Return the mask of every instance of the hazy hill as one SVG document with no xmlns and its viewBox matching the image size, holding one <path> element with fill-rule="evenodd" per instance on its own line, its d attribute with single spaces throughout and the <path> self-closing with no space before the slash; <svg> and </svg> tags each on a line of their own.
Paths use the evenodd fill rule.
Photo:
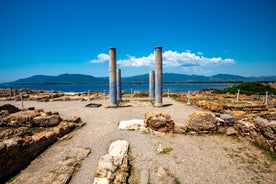
<svg viewBox="0 0 276 184">
<path fill-rule="evenodd" d="M 6 83 L 5 84 L 15 85 L 15 84 L 19 85 L 28 84 L 80 84 L 103 83 L 108 83 L 108 77 L 96 77 L 88 75 L 78 74 L 63 74 L 56 76 L 38 75 Z M 252 77 L 245 77 L 237 75 L 221 74 L 211 76 L 193 75 L 180 74 L 170 73 L 163 73 L 163 82 L 179 83 L 184 82 L 236 82 L 259 81 L 276 81 L 276 76 Z M 149 74 L 144 74 L 142 75 L 138 75 L 130 77 L 123 77 L 122 80 L 123 83 L 148 83 L 149 78 Z"/>
<path fill-rule="evenodd" d="M 19 85 L 26 84 L 80 84 L 97 83 L 101 83 L 105 82 L 105 80 L 88 75 L 78 74 L 60 74 L 62 75 L 54 76 L 38 75 L 27 78 L 21 79 L 11 82 L 7 83 L 10 84 L 21 84 Z"/>
</svg>

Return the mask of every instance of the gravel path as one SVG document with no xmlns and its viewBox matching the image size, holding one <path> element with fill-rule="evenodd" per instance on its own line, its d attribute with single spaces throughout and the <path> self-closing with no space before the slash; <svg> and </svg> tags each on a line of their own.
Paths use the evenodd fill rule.
<svg viewBox="0 0 276 184">
<path fill-rule="evenodd" d="M 108 104 L 108 100 L 101 100 L 93 101 L 93 103 L 100 103 L 104 106 L 97 108 L 88 108 L 84 107 L 88 102 L 71 101 L 69 102 L 49 102 L 45 103 L 35 102 L 24 102 L 26 107 L 33 106 L 37 108 L 42 108 L 46 111 L 58 111 L 62 117 L 79 116 L 87 125 L 78 130 L 73 132 L 73 137 L 68 140 L 59 142 L 52 146 L 34 161 L 15 179 L 16 183 L 40 183 L 41 176 L 50 171 L 54 164 L 58 161 L 64 159 L 71 149 L 75 147 L 88 147 L 92 149 L 91 153 L 82 163 L 81 167 L 70 183 L 75 184 L 85 184 L 91 183 L 93 174 L 96 169 L 99 157 L 107 153 L 108 148 L 111 142 L 118 139 L 122 139 L 127 140 L 130 144 L 130 149 L 132 169 L 131 183 L 139 183 L 140 173 L 146 170 L 150 171 L 150 183 L 158 183 L 156 171 L 159 165 L 167 170 L 182 183 L 272 183 L 276 181 L 276 164 L 263 154 L 261 150 L 251 145 L 245 141 L 230 138 L 223 135 L 205 135 L 201 136 L 183 135 L 162 135 L 147 134 L 140 132 L 118 130 L 118 123 L 123 120 L 138 119 L 143 119 L 146 112 L 166 112 L 170 114 L 177 125 L 184 124 L 188 115 L 192 113 L 201 110 L 172 100 L 165 97 L 164 104 L 172 104 L 162 108 L 150 107 L 137 107 L 105 108 Z M 159 144 L 174 149 L 169 153 L 163 154 L 156 151 Z M 21 102 L 8 102 L 19 107 Z M 0 102 L 1 105 L 7 102 Z"/>
</svg>

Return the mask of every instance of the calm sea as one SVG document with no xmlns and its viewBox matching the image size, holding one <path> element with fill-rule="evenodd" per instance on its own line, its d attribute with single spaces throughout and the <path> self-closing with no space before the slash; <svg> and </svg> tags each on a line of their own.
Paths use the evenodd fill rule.
<svg viewBox="0 0 276 184">
<path fill-rule="evenodd" d="M 107 84 L 74 84 L 72 85 L 61 84 L 57 85 L 5 85 L 0 85 L 0 88 L 26 89 L 41 90 L 49 90 L 67 92 L 84 92 L 91 91 L 108 92 L 109 90 L 109 85 Z M 163 91 L 177 92 L 198 91 L 202 90 L 203 89 L 221 89 L 237 85 L 236 83 L 211 83 L 213 84 L 207 83 L 197 83 L 195 84 L 163 84 Z M 122 91 L 128 92 L 135 91 L 148 91 L 149 87 L 148 84 L 122 84 Z"/>
</svg>

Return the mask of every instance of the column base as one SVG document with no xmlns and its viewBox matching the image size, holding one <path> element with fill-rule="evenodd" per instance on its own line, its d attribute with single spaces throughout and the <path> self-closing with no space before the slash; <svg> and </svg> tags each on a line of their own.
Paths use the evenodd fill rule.
<svg viewBox="0 0 276 184">
<path fill-rule="evenodd" d="M 162 107 L 164 105 L 161 103 L 156 103 L 155 102 L 154 107 Z"/>
<path fill-rule="evenodd" d="M 110 104 L 108 107 L 114 108 L 118 106 L 117 104 Z"/>
</svg>

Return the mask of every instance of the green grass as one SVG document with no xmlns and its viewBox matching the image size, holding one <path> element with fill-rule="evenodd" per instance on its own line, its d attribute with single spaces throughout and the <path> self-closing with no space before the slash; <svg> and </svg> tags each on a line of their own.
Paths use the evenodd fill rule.
<svg viewBox="0 0 276 184">
<path fill-rule="evenodd" d="M 88 150 L 92 151 L 91 150 L 91 148 L 90 147 L 86 147 L 83 149 Z"/>
<path fill-rule="evenodd" d="M 64 160 L 68 160 L 72 158 L 73 157 L 67 156 L 64 158 Z"/>
<path fill-rule="evenodd" d="M 240 141 L 239 137 L 236 135 L 229 135 L 231 136 L 227 136 L 234 140 L 239 141 Z"/>
<path fill-rule="evenodd" d="M 163 151 L 164 153 L 168 153 L 172 151 L 173 149 L 174 148 L 166 147 L 168 148 L 164 148 Z"/>
<path fill-rule="evenodd" d="M 74 164 L 75 163 L 71 162 L 66 165 L 70 167 L 74 166 Z"/>
<path fill-rule="evenodd" d="M 274 152 L 272 152 L 268 150 L 263 150 L 262 152 L 263 154 L 268 156 L 269 157 L 274 161 L 276 161 L 276 153 Z"/>
</svg>

